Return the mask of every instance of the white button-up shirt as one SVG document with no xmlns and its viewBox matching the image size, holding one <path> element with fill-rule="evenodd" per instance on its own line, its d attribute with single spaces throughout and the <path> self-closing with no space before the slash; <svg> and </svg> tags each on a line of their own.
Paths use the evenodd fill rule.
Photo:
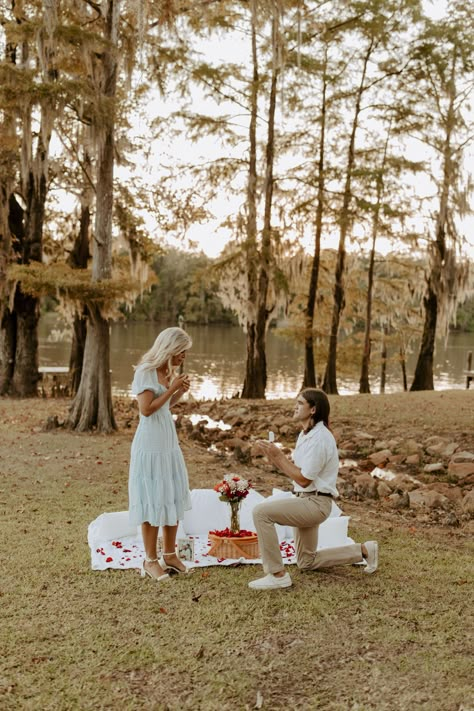
<svg viewBox="0 0 474 711">
<path fill-rule="evenodd" d="M 338 496 L 336 485 L 339 467 L 339 460 L 336 442 L 334 436 L 321 420 L 312 428 L 308 434 L 300 433 L 292 457 L 294 464 L 300 469 L 303 476 L 312 482 L 305 489 L 294 481 L 294 492 L 305 492 L 318 491 Z"/>
</svg>

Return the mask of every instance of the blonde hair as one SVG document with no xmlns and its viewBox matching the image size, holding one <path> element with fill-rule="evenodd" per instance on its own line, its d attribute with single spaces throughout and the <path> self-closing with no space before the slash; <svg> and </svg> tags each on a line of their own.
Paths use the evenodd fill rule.
<svg viewBox="0 0 474 711">
<path fill-rule="evenodd" d="M 182 329 L 178 327 L 170 327 L 160 332 L 153 345 L 141 358 L 137 366 L 133 366 L 135 370 L 138 366 L 144 366 L 145 369 L 155 369 L 167 364 L 168 368 L 168 372 L 171 376 L 173 369 L 171 362 L 172 357 L 177 355 L 182 352 L 191 348 L 192 344 L 192 340 L 188 334 Z"/>
</svg>

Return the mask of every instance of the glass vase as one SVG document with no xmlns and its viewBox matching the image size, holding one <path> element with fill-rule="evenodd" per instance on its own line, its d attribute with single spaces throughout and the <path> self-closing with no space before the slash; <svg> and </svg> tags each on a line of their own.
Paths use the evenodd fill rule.
<svg viewBox="0 0 474 711">
<path fill-rule="evenodd" d="M 232 501 L 229 502 L 231 510 L 231 516 L 230 529 L 234 534 L 238 534 L 240 531 L 240 511 L 241 501 Z"/>
</svg>

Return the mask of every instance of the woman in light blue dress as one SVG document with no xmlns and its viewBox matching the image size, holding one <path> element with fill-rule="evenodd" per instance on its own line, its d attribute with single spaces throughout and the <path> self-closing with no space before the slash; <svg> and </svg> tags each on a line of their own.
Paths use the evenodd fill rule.
<svg viewBox="0 0 474 711">
<path fill-rule="evenodd" d="M 188 334 L 180 328 L 172 327 L 161 332 L 152 347 L 141 359 L 136 369 L 132 385 L 132 394 L 137 397 L 140 413 L 138 426 L 132 443 L 129 482 L 129 515 L 131 525 L 141 525 L 145 551 L 142 573 L 160 581 L 170 579 L 167 571 L 186 574 L 187 569 L 176 555 L 175 548 L 176 535 L 179 521 L 183 519 L 184 511 L 191 509 L 191 503 L 186 465 L 179 445 L 175 426 L 170 409 L 189 388 L 189 377 L 185 374 L 174 374 L 184 361 L 192 342 Z M 157 540 L 160 525 L 162 529 L 164 552 L 161 558 L 157 558 Z"/>
</svg>

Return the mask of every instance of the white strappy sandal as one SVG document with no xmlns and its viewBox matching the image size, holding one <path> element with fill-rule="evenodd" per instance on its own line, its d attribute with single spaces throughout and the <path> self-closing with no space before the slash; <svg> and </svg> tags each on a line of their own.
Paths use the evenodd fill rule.
<svg viewBox="0 0 474 711">
<path fill-rule="evenodd" d="M 159 560 L 159 563 L 163 570 L 168 570 L 174 573 L 184 575 L 192 573 L 192 569 L 190 569 L 185 566 L 185 570 L 181 570 L 181 569 L 169 564 L 165 561 L 164 556 L 170 556 L 176 554 L 173 552 L 167 552 L 169 553 L 164 552 Z"/>
<path fill-rule="evenodd" d="M 162 568 L 164 569 L 157 557 L 153 559 L 146 557 L 144 561 L 140 572 L 142 577 L 144 577 L 147 575 L 157 582 L 168 580 L 171 578 L 166 572 L 162 575 L 157 577 L 153 575 L 145 568 L 145 563 L 151 563 L 155 562 L 159 563 Z"/>
</svg>

